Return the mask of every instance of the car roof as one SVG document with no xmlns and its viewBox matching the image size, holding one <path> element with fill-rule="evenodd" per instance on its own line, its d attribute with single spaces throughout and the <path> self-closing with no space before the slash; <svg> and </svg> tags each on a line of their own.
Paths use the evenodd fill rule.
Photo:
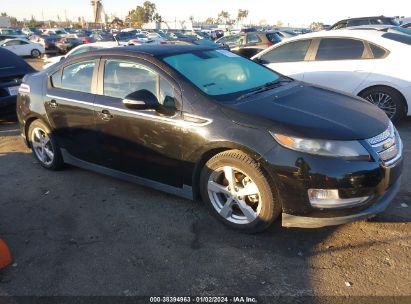
<svg viewBox="0 0 411 304">
<path fill-rule="evenodd" d="M 175 55 L 192 52 L 199 51 L 212 51 L 216 48 L 207 46 L 189 45 L 180 45 L 166 44 L 164 45 L 151 45 L 129 46 L 125 46 L 120 48 L 116 48 L 102 49 L 95 51 L 91 52 L 83 53 L 89 55 L 98 53 L 102 55 L 106 54 L 115 55 L 129 54 L 142 55 L 154 57 L 159 57 Z"/>
<path fill-rule="evenodd" d="M 373 37 L 378 38 L 382 36 L 386 32 L 382 31 L 369 29 L 360 30 L 362 29 L 355 30 L 349 29 L 341 29 L 339 30 L 335 30 L 314 32 L 301 35 L 293 37 L 291 37 L 286 41 L 298 40 L 306 38 L 310 38 L 333 37 L 347 37 L 363 39 L 368 40 L 372 39 Z"/>
<path fill-rule="evenodd" d="M 372 19 L 382 18 L 391 19 L 395 19 L 394 17 L 384 16 L 385 15 L 382 15 L 378 16 L 373 16 L 359 17 L 349 18 L 343 19 L 337 22 L 336 24 L 340 22 L 342 22 L 351 20 L 355 20 Z"/>
</svg>

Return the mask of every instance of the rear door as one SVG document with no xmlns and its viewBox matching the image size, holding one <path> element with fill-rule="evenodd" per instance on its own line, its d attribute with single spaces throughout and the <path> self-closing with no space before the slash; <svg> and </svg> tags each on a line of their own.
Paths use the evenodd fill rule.
<svg viewBox="0 0 411 304">
<path fill-rule="evenodd" d="M 373 57 L 369 49 L 364 41 L 355 39 L 341 37 L 329 38 L 323 38 L 319 41 L 317 50 L 313 52 L 313 56 L 308 63 L 304 77 L 304 81 L 315 84 L 350 93 L 354 93 L 359 86 L 365 81 L 368 76 L 375 68 L 375 61 L 369 59 Z"/>
<path fill-rule="evenodd" d="M 96 138 L 95 133 L 94 104 L 96 85 L 97 70 L 99 58 L 89 58 L 70 62 L 50 76 L 47 91 L 45 103 L 46 111 L 61 147 L 73 156 L 79 159 L 91 162 L 94 162 L 96 154 Z"/>
<path fill-rule="evenodd" d="M 260 56 L 260 62 L 264 64 L 271 69 L 276 71 L 282 74 L 293 78 L 301 81 L 304 80 L 304 74 L 307 68 L 307 62 L 305 61 L 308 57 L 308 53 L 312 40 L 310 39 L 306 39 L 304 40 L 293 41 L 279 46 L 274 48 Z"/>
</svg>

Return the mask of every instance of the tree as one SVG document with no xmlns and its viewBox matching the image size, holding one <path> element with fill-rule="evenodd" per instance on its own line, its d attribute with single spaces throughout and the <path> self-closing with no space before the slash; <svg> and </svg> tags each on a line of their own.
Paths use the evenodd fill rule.
<svg viewBox="0 0 411 304">
<path fill-rule="evenodd" d="M 276 24 L 276 27 L 280 28 L 283 27 L 284 23 L 280 20 L 278 20 Z"/>
<path fill-rule="evenodd" d="M 312 22 L 309 27 L 312 31 L 319 31 L 323 29 L 324 25 L 323 23 L 319 22 Z"/>
<path fill-rule="evenodd" d="M 6 12 L 2 12 L 0 15 L 0 16 L 4 16 L 4 17 L 8 16 Z"/>
<path fill-rule="evenodd" d="M 27 27 L 40 27 L 42 26 L 42 22 L 37 21 L 34 16 L 35 15 L 32 15 L 30 20 L 27 24 Z"/>
<path fill-rule="evenodd" d="M 210 25 L 215 23 L 214 19 L 212 17 L 208 17 L 204 22 L 206 24 Z"/>
<path fill-rule="evenodd" d="M 153 21 L 162 22 L 159 20 L 162 20 L 161 16 L 157 13 L 156 4 L 149 1 L 145 1 L 142 6 L 137 6 L 136 9 L 130 10 L 126 18 L 126 22 L 133 26 L 140 27 L 145 23 L 147 23 Z"/>
<path fill-rule="evenodd" d="M 217 18 L 218 23 L 225 22 L 223 23 L 227 24 L 229 19 L 230 19 L 230 16 L 228 12 L 226 11 L 221 11 L 218 15 L 218 20 Z"/>
<path fill-rule="evenodd" d="M 194 23 L 194 16 L 190 16 L 189 19 L 191 23 Z"/>
<path fill-rule="evenodd" d="M 236 19 L 237 23 L 242 23 L 244 19 L 246 19 L 248 16 L 249 12 L 250 11 L 246 10 L 239 9 L 238 12 L 237 17 Z"/>
</svg>

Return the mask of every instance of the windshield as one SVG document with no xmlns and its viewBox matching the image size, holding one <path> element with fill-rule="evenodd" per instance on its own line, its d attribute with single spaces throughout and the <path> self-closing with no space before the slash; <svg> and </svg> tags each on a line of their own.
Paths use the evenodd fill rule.
<svg viewBox="0 0 411 304">
<path fill-rule="evenodd" d="M 19 33 L 19 31 L 12 29 L 2 29 L 1 32 L 2 30 L 2 34 L 7 35 L 19 35 L 22 33 Z"/>
<path fill-rule="evenodd" d="M 163 61 L 172 67 L 185 77 L 202 91 L 208 95 L 215 96 L 222 96 L 235 93 L 242 94 L 246 91 L 262 86 L 270 82 L 277 81 L 280 77 L 278 74 L 256 63 L 225 50 L 214 50 L 210 51 L 199 51 L 164 57 Z"/>
</svg>

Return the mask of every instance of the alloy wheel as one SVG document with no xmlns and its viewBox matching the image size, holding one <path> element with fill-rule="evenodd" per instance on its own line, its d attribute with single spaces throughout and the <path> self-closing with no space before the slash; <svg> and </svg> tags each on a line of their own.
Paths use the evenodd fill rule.
<svg viewBox="0 0 411 304">
<path fill-rule="evenodd" d="M 389 118 L 392 119 L 396 113 L 397 109 L 396 103 L 394 101 L 390 95 L 386 93 L 382 92 L 375 92 L 366 96 L 365 99 L 369 101 L 377 106 L 386 113 Z"/>
<path fill-rule="evenodd" d="M 54 157 L 54 151 L 49 135 L 45 131 L 38 127 L 32 130 L 31 142 L 33 150 L 35 154 L 39 161 L 41 161 L 44 165 L 49 166 L 53 163 Z"/>
<path fill-rule="evenodd" d="M 247 174 L 236 168 L 229 166 L 225 166 L 216 170 L 210 175 L 207 186 L 208 186 L 208 194 L 212 205 L 219 214 L 221 216 L 232 223 L 239 224 L 249 224 L 258 218 L 262 205 L 260 192 L 256 184 Z"/>
</svg>

